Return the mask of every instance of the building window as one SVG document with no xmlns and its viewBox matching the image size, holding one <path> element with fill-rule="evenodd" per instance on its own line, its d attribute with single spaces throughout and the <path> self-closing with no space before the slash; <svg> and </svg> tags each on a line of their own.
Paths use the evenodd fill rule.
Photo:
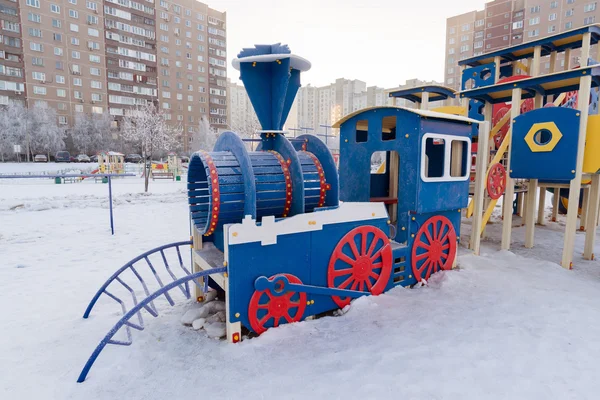
<svg viewBox="0 0 600 400">
<path fill-rule="evenodd" d="M 74 51 L 73 49 L 71 56 L 74 59 L 80 59 L 80 52 L 78 51 Z"/>
<path fill-rule="evenodd" d="M 570 9 L 565 12 L 565 16 L 568 17 L 573 16 L 574 12 L 574 9 Z"/>
<path fill-rule="evenodd" d="M 460 49 L 460 51 L 461 53 L 466 52 L 470 50 L 470 45 L 466 44 L 468 45 L 462 45 Z"/>
<path fill-rule="evenodd" d="M 66 97 L 66 90 L 64 89 L 57 89 L 56 92 L 57 93 L 57 97 Z"/>
<path fill-rule="evenodd" d="M 550 8 L 553 9 L 558 7 L 558 2 L 556 1 L 552 1 L 550 4 Z"/>
<path fill-rule="evenodd" d="M 62 40 L 62 34 L 58 33 L 54 33 L 53 35 L 53 39 L 56 41 L 61 42 Z"/>
<path fill-rule="evenodd" d="M 47 90 L 46 87 L 36 86 L 34 86 L 33 89 L 33 93 L 37 95 L 45 95 L 47 94 Z"/>
<path fill-rule="evenodd" d="M 567 30 L 572 28 L 572 22 L 568 22 L 566 23 L 565 24 L 565 29 L 567 29 Z"/>
<path fill-rule="evenodd" d="M 28 15 L 28 20 L 32 22 L 40 23 L 41 21 L 41 16 L 38 14 L 33 13 L 29 12 Z"/>
<path fill-rule="evenodd" d="M 584 12 L 591 12 L 595 10 L 596 10 L 596 2 L 591 3 L 587 4 L 584 7 Z"/>
<path fill-rule="evenodd" d="M 557 14 L 555 13 L 553 13 L 549 15 L 548 18 L 549 21 L 553 21 L 556 20 L 557 16 Z"/>
<path fill-rule="evenodd" d="M 591 16 L 589 17 L 585 17 L 584 20 L 584 25 L 593 24 L 595 21 L 595 16 Z"/>
<path fill-rule="evenodd" d="M 100 63 L 100 56 L 98 55 L 94 55 L 90 54 L 89 57 L 90 62 L 96 63 Z"/>
<path fill-rule="evenodd" d="M 529 20 L 529 26 L 531 26 L 539 24 L 540 20 L 540 19 L 539 15 L 538 17 L 532 18 Z"/>
<path fill-rule="evenodd" d="M 77 24 L 70 24 L 70 30 L 73 32 L 79 32 L 79 28 Z"/>
<path fill-rule="evenodd" d="M 41 38 L 42 36 L 42 31 L 39 29 L 33 28 L 29 28 L 28 31 L 29 35 L 33 37 L 36 37 Z"/>
<path fill-rule="evenodd" d="M 55 28 L 61 28 L 61 21 L 56 19 L 52 19 L 52 26 Z"/>
<path fill-rule="evenodd" d="M 483 41 L 478 41 L 474 42 L 474 49 L 482 48 L 483 46 Z"/>
<path fill-rule="evenodd" d="M 536 13 L 540 12 L 541 7 L 540 5 L 536 5 L 536 6 L 530 8 L 530 13 Z"/>
<path fill-rule="evenodd" d="M 528 37 L 530 37 L 530 38 L 539 36 L 539 29 L 536 29 L 528 32 Z"/>
<path fill-rule="evenodd" d="M 504 29 L 507 30 L 509 29 L 509 25 L 504 25 Z"/>
<path fill-rule="evenodd" d="M 483 38 L 484 32 L 482 31 L 478 32 L 476 32 L 474 36 L 475 38 L 476 39 Z"/>
<path fill-rule="evenodd" d="M 65 84 L 65 77 L 61 75 L 56 75 L 55 78 L 56 83 L 63 84 Z"/>
<path fill-rule="evenodd" d="M 60 14 L 60 6 L 59 6 L 55 4 L 50 4 L 50 11 L 54 13 Z"/>
<path fill-rule="evenodd" d="M 89 15 L 87 17 L 87 23 L 91 25 L 97 25 L 98 23 L 98 18 L 97 16 Z"/>
<path fill-rule="evenodd" d="M 95 76 L 99 76 L 101 75 L 100 73 L 100 69 L 98 68 L 93 67 L 91 68 L 90 69 L 90 74 Z"/>
<path fill-rule="evenodd" d="M 45 81 L 46 79 L 46 77 L 45 73 L 41 72 L 34 71 L 33 73 L 32 71 L 32 79 L 40 81 Z"/>
<path fill-rule="evenodd" d="M 69 0 L 68 2 L 71 4 L 76 5 L 77 5 L 77 0 Z"/>
<path fill-rule="evenodd" d="M 67 117 L 65 116 L 58 116 L 58 123 L 61 125 L 67 125 Z"/>
<path fill-rule="evenodd" d="M 453 27 L 452 26 L 449 30 L 449 34 L 455 34 L 455 28 Z"/>
<path fill-rule="evenodd" d="M 69 10 L 69 16 L 72 18 L 78 18 L 78 11 L 70 9 Z"/>
<path fill-rule="evenodd" d="M 523 27 L 523 25 L 524 21 L 515 21 L 517 22 L 513 22 L 513 29 L 522 29 Z"/>
<path fill-rule="evenodd" d="M 32 57 L 32 65 L 35 66 L 44 66 L 44 62 L 43 58 L 39 57 Z"/>
<path fill-rule="evenodd" d="M 74 45 L 78 46 L 79 44 L 79 39 L 75 37 L 71 37 L 71 41 L 70 41 L 72 45 Z"/>
<path fill-rule="evenodd" d="M 548 27 L 548 33 L 552 33 L 556 32 L 556 27 L 555 25 L 551 25 L 549 26 Z"/>
<path fill-rule="evenodd" d="M 453 74 L 454 72 L 454 67 L 450 67 L 449 69 L 448 67 L 447 73 L 449 74 Z"/>
<path fill-rule="evenodd" d="M 455 39 L 454 38 L 450 38 L 449 40 L 449 44 L 454 44 L 455 43 Z"/>
<path fill-rule="evenodd" d="M 92 101 L 102 101 L 102 95 L 97 93 L 92 93 L 91 97 L 92 99 Z"/>
<path fill-rule="evenodd" d="M 83 97 L 82 98 L 82 93 L 79 91 L 74 91 L 74 98 L 77 99 L 82 99 Z"/>
<path fill-rule="evenodd" d="M 26 0 L 26 4 L 31 7 L 38 8 L 40 8 L 40 0 Z"/>
<path fill-rule="evenodd" d="M 508 36 L 506 35 L 504 36 L 503 37 L 503 41 L 507 41 L 508 40 Z"/>
<path fill-rule="evenodd" d="M 461 38 L 461 42 L 468 41 L 469 39 L 469 35 L 462 35 Z"/>
<path fill-rule="evenodd" d="M 478 27 L 482 27 L 484 25 L 484 21 L 482 18 L 481 20 L 477 20 L 475 23 L 475 27 L 477 28 Z"/>
<path fill-rule="evenodd" d="M 461 31 L 466 32 L 464 31 L 469 31 L 470 27 L 470 24 L 464 24 L 463 26 L 462 24 Z"/>
<path fill-rule="evenodd" d="M 43 52 L 44 49 L 42 44 L 33 42 L 30 42 L 30 49 L 33 51 L 39 52 Z"/>
<path fill-rule="evenodd" d="M 55 47 L 54 50 L 54 54 L 58 56 L 62 56 L 63 54 L 63 49 L 60 47 Z"/>
<path fill-rule="evenodd" d="M 56 61 L 55 64 L 55 68 L 58 70 L 62 70 L 64 69 L 63 64 L 63 62 L 61 61 Z"/>
<path fill-rule="evenodd" d="M 89 1 L 86 1 L 86 7 L 91 10 L 97 10 L 97 3 Z M 132 4 L 131 2 L 130 4 Z M 120 2 L 119 3 L 120 5 Z"/>
</svg>

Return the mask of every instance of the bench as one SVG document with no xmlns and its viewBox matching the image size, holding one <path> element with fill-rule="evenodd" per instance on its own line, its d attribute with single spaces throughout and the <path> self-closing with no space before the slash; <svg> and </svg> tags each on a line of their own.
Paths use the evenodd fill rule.
<svg viewBox="0 0 600 400">
<path fill-rule="evenodd" d="M 175 178 L 174 174 L 171 172 L 162 172 L 152 171 L 151 173 L 153 181 L 156 179 L 169 179 L 174 180 Z"/>
</svg>

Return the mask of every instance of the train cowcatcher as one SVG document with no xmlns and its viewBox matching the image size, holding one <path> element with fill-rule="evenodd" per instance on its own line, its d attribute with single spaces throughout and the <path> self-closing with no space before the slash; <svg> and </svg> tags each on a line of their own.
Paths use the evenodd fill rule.
<svg viewBox="0 0 600 400">
<path fill-rule="evenodd" d="M 159 278 L 160 289 L 151 294 L 144 285 L 146 299 L 138 301 L 130 284 L 135 306 L 129 310 L 121 303 L 124 315 L 94 351 L 77 381 L 83 381 L 98 355 L 107 344 L 131 344 L 130 328 L 143 330 L 141 315 L 143 308 L 155 317 L 158 312 L 151 301 L 162 295 L 173 304 L 168 292 L 179 287 L 188 298 L 201 299 L 211 287 L 224 294 L 226 307 L 226 340 L 233 343 L 241 341 L 244 330 L 259 335 L 269 329 L 346 307 L 352 300 L 365 295 L 378 295 L 396 286 L 411 286 L 429 279 L 432 274 L 455 267 L 460 236 L 461 209 L 467 207 L 471 164 L 471 137 L 479 121 L 460 116 L 393 106 L 372 107 L 351 113 L 333 126 L 340 129 L 339 172 L 330 150 L 317 136 L 307 134 L 288 139 L 282 129 L 300 85 L 300 74 L 312 67 L 308 61 L 291 53 L 287 45 L 275 44 L 243 49 L 233 63 L 240 75 L 262 127 L 254 151 L 234 132 L 221 133 L 212 151 L 201 150 L 190 157 L 187 184 L 192 236 L 191 240 L 166 245 L 141 255 L 116 272 L 95 295 L 84 314 L 86 319 L 102 293 L 114 298 L 107 289 L 111 283 L 118 284 L 123 271 L 134 270 L 134 262 L 146 260 L 156 277 L 156 267 L 148 261 L 148 254 L 175 248 L 186 276 L 177 278 L 165 259 L 165 265 L 174 281 L 165 285 Z M 183 268 L 180 247 L 191 245 L 193 269 Z M 374 153 L 385 161 L 385 170 L 371 171 Z M 123 326 L 127 331 L 129 342 L 114 341 L 113 336 Z M 134 323 L 129 320 L 137 316 L 141 323 Z"/>
</svg>

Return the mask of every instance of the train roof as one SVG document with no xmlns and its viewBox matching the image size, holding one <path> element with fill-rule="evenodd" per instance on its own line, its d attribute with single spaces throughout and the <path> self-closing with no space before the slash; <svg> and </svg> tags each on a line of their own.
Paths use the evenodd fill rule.
<svg viewBox="0 0 600 400">
<path fill-rule="evenodd" d="M 438 119 L 451 121 L 471 123 L 480 123 L 481 121 L 461 116 L 454 115 L 450 114 L 426 110 L 412 109 L 406 107 L 396 106 L 373 106 L 375 107 L 370 107 L 359 110 L 348 115 L 336 122 L 333 126 L 333 128 L 340 128 L 343 123 L 356 116 L 369 111 L 379 109 L 395 109 L 402 110 L 419 115 L 421 117 Z"/>
</svg>

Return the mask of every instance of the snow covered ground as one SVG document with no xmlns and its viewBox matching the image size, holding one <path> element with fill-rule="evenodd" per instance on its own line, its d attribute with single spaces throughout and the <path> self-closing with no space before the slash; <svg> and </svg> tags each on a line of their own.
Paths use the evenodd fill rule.
<svg viewBox="0 0 600 400">
<path fill-rule="evenodd" d="M 559 267 L 564 220 L 536 230 L 536 249 L 523 249 L 524 227 L 514 230 L 514 252 L 498 252 L 500 224 L 490 225 L 490 240 L 484 242 L 483 257 L 476 257 L 461 249 L 459 269 L 434 276 L 428 286 L 412 289 L 397 288 L 381 296 L 358 299 L 346 315 L 287 325 L 236 345 L 206 338 L 206 334 L 181 325 L 180 318 L 194 304 L 180 300 L 175 307 L 156 301 L 162 312 L 158 318 L 146 317 L 147 330 L 135 333 L 131 347 L 109 346 L 102 352 L 84 384 L 76 384 L 77 375 L 97 344 L 119 317 L 119 305 L 102 297 L 88 320 L 81 319 L 84 309 L 96 290 L 120 266 L 137 255 L 156 246 L 189 238 L 185 182 L 161 181 L 150 182 L 150 194 L 144 194 L 141 178 L 119 180 L 114 183 L 116 235 L 111 237 L 108 221 L 107 185 L 90 182 L 56 185 L 51 181 L 0 181 L 0 394 L 1 399 L 150 399 L 206 397 L 218 399 L 399 399 L 598 399 L 600 381 L 594 376 L 600 359 L 600 263 L 582 261 L 583 235 L 577 234 L 575 269 L 569 272 Z M 463 239 L 470 228 L 464 225 Z"/>
</svg>

